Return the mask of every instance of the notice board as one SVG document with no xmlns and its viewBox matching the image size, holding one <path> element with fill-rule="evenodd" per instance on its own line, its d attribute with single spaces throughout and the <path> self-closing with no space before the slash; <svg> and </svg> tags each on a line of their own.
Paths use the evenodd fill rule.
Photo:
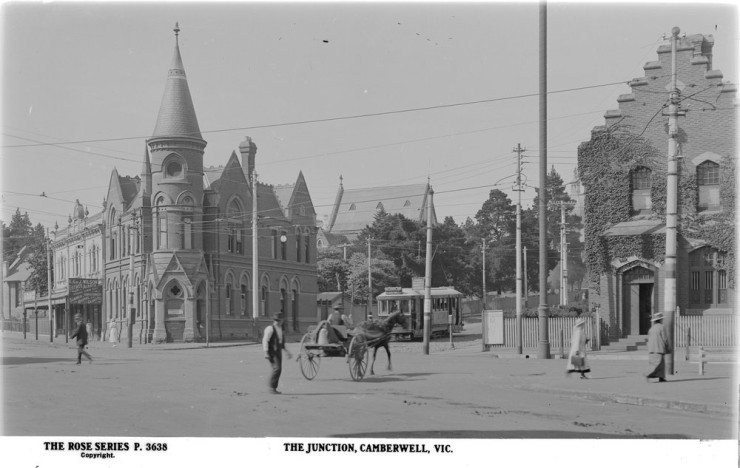
<svg viewBox="0 0 740 468">
<path fill-rule="evenodd" d="M 482 313 L 482 325 L 483 345 L 504 345 L 504 329 L 503 310 L 484 310 Z"/>
</svg>

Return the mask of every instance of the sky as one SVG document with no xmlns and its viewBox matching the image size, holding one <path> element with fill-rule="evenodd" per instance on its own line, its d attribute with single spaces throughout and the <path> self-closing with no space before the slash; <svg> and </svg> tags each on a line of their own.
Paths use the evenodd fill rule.
<svg viewBox="0 0 740 468">
<path fill-rule="evenodd" d="M 129 176 L 140 175 L 146 139 L 153 131 L 175 45 L 173 26 L 179 22 L 181 53 L 202 136 L 206 140 L 205 165 L 223 165 L 247 135 L 258 147 L 256 166 L 261 182 L 292 185 L 302 170 L 320 221 L 329 214 L 342 176 L 345 189 L 431 182 L 438 218 L 452 216 L 458 224 L 475 215 L 493 187 L 503 190 L 515 201 L 516 144 L 525 148 L 523 207 L 530 206 L 538 183 L 539 147 L 539 7 L 536 2 L 376 3 L 199 3 L 195 2 L 51 3 L 2 3 L 2 107 L 1 162 L 2 220 L 7 224 L 17 208 L 45 226 L 65 226 L 77 198 L 92 214 L 101 211 L 112 169 Z M 617 96 L 631 92 L 626 82 L 644 75 L 643 64 L 657 59 L 657 50 L 675 25 L 685 34 L 707 33 L 715 37 L 713 68 L 723 71 L 725 80 L 738 83 L 738 10 L 730 3 L 547 3 L 548 168 L 553 165 L 565 182 L 573 180 L 578 144 L 589 139 L 592 127 L 604 124 L 604 112 L 617 108 Z"/>
</svg>

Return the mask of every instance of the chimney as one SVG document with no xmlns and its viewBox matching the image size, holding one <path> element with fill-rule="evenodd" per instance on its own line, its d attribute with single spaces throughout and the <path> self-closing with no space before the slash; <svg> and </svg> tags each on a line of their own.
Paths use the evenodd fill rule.
<svg viewBox="0 0 740 468">
<path fill-rule="evenodd" d="M 255 158 L 257 150 L 257 146 L 248 135 L 243 142 L 238 146 L 241 154 L 241 162 L 243 170 L 248 183 L 251 184 L 252 176 L 255 169 Z"/>
</svg>

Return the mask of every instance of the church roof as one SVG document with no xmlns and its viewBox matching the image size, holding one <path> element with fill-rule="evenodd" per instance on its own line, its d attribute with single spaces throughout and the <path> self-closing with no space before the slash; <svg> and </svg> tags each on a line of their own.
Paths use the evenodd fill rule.
<svg viewBox="0 0 740 468">
<path fill-rule="evenodd" d="M 337 213 L 333 223 L 329 228 L 330 232 L 337 233 L 355 231 L 359 231 L 373 224 L 375 215 L 381 207 L 389 214 L 401 214 L 410 220 L 419 221 L 427 218 L 423 212 L 428 186 L 424 184 L 409 184 L 411 185 L 377 187 L 357 189 L 344 189 L 340 199 L 336 203 L 333 209 Z"/>
<path fill-rule="evenodd" d="M 193 104 L 180 52 L 178 38 L 179 28 L 176 24 L 175 32 L 176 40 L 172 64 L 169 70 L 164 94 L 161 102 L 153 137 L 189 137 L 202 139 Z"/>
</svg>

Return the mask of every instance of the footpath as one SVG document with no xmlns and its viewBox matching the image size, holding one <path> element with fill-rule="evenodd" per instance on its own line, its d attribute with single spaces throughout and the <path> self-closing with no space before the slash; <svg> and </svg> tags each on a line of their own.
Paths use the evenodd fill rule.
<svg viewBox="0 0 740 468">
<path fill-rule="evenodd" d="M 482 350 L 480 338 L 474 339 L 472 333 L 467 340 L 458 340 L 453 348 L 443 340 L 433 340 L 430 354 L 453 358 L 491 359 L 497 373 L 507 376 L 505 386 L 528 392 L 556 394 L 572 398 L 581 398 L 593 401 L 654 407 L 737 418 L 739 396 L 737 363 L 708 363 L 704 375 L 700 375 L 698 363 L 685 360 L 685 352 L 679 349 L 674 357 L 674 374 L 667 376 L 667 383 L 658 383 L 653 379 L 649 384 L 644 377 L 647 370 L 647 355 L 644 351 L 604 352 L 595 351 L 588 354 L 587 361 L 591 369 L 587 379 L 580 379 L 578 374 L 565 375 L 566 361 L 559 356 L 560 349 L 551 349 L 551 359 L 537 359 L 537 350 L 525 350 L 521 355 L 511 350 Z M 38 341 L 30 333 L 24 340 L 22 332 L 0 332 L 3 349 L 9 347 L 50 348 L 74 349 L 74 343 L 65 341 L 65 336 L 58 336 L 51 344 L 48 335 L 40 335 Z M 255 341 L 224 341 L 209 343 L 186 343 L 142 344 L 134 342 L 132 346 L 137 352 L 175 351 L 242 346 L 261 346 Z M 421 343 L 392 342 L 392 353 L 422 353 Z M 94 341 L 88 344 L 94 356 L 95 349 L 126 348 L 128 344 Z M 294 354 L 298 353 L 297 342 L 288 345 Z"/>
</svg>

